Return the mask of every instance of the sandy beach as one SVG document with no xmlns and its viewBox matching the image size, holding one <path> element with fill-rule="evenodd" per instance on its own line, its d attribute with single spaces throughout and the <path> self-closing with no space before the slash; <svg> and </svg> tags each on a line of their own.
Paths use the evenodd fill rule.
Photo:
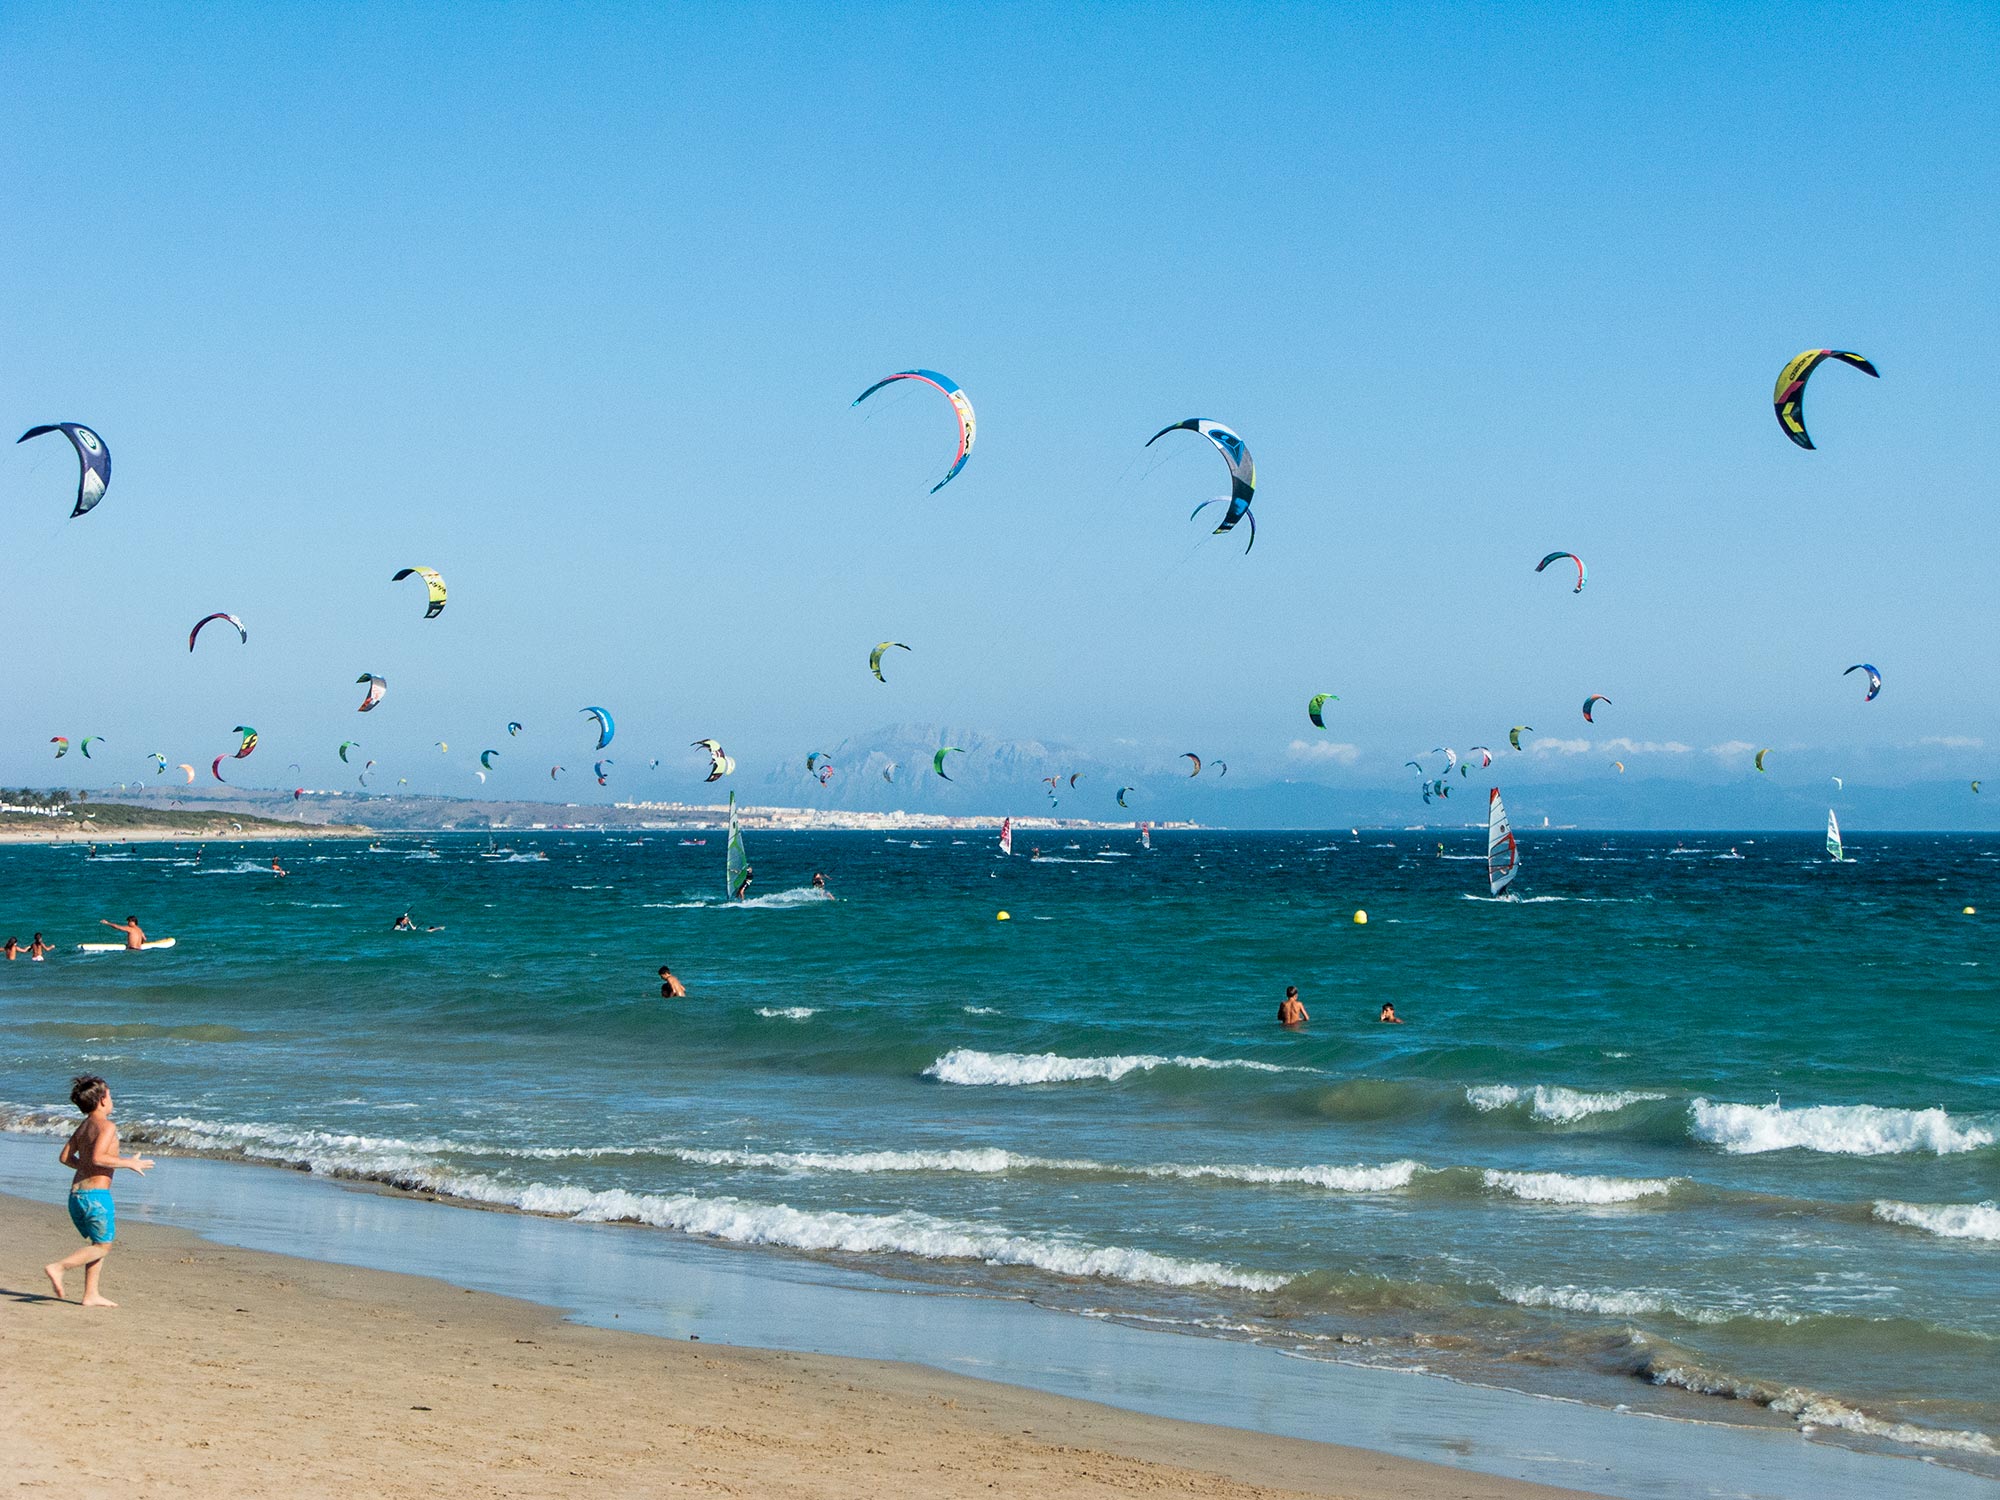
<svg viewBox="0 0 2000 1500">
<path fill-rule="evenodd" d="M 38 1258 L 67 1248 L 72 1237 L 57 1208 L 0 1195 L 0 1239 L 17 1250 L 3 1285 L 0 1462 L 18 1492 L 75 1496 L 354 1495 L 393 1497 L 644 1495 L 928 1496 L 1065 1495 L 1452 1497 L 1510 1500 L 1580 1494 L 1356 1450 L 1158 1419 L 903 1365 L 747 1350 L 579 1327 L 534 1304 L 454 1288 L 442 1282 L 217 1246 L 185 1231 L 144 1224 L 124 1226 L 105 1283 L 120 1309 L 92 1313 L 43 1295 Z"/>
</svg>

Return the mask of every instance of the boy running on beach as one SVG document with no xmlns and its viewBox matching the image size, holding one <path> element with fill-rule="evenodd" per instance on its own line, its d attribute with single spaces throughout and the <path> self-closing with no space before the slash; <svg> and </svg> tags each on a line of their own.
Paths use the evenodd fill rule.
<svg viewBox="0 0 2000 1500">
<path fill-rule="evenodd" d="M 110 1117 L 114 1106 L 107 1082 L 94 1074 L 75 1077 L 70 1098 L 86 1118 L 62 1149 L 58 1159 L 74 1173 L 67 1204 L 72 1222 L 89 1243 L 68 1257 L 43 1267 L 58 1299 L 68 1300 L 63 1278 L 68 1270 L 85 1267 L 83 1307 L 116 1307 L 98 1291 L 102 1265 L 115 1237 L 115 1212 L 110 1189 L 113 1171 L 122 1168 L 144 1174 L 154 1163 L 149 1158 L 120 1156 L 118 1132 Z"/>
</svg>

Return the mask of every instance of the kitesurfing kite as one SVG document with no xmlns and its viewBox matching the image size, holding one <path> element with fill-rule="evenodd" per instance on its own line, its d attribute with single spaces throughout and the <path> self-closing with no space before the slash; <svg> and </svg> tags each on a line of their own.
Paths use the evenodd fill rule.
<svg viewBox="0 0 2000 1500">
<path fill-rule="evenodd" d="M 1971 789 L 1975 794 L 1980 792 L 1981 780 L 1974 780 L 1970 782 Z"/>
<path fill-rule="evenodd" d="M 703 739 L 691 743 L 691 747 L 704 748 L 709 754 L 711 763 L 708 775 L 704 778 L 705 782 L 713 782 L 733 772 L 737 768 L 734 760 L 725 753 L 720 743 L 712 739 Z"/>
<path fill-rule="evenodd" d="M 1476 745 L 1472 747 L 1468 753 L 1477 753 L 1481 758 L 1479 765 L 1483 768 L 1491 766 L 1493 759 L 1492 751 L 1488 747 Z M 1460 767 L 1463 772 L 1465 767 Z"/>
<path fill-rule="evenodd" d="M 1879 378 L 1879 372 L 1867 358 L 1852 352 L 1828 349 L 1813 349 L 1801 352 L 1785 365 L 1778 378 L 1774 392 L 1774 409 L 1782 429 L 1797 446 L 1809 450 L 1814 448 L 1803 421 L 1802 404 L 1807 381 L 1821 363 L 1830 358 L 1854 367 L 1871 377 Z"/>
<path fill-rule="evenodd" d="M 1445 756 L 1446 762 L 1444 774 L 1448 776 L 1457 766 L 1458 760 L 1457 752 L 1453 749 L 1445 747 L 1433 747 L 1432 754 L 1441 754 Z"/>
<path fill-rule="evenodd" d="M 891 762 L 882 770 L 882 778 L 887 782 L 893 784 L 893 773 L 898 767 L 896 762 Z"/>
<path fill-rule="evenodd" d="M 205 626 L 217 620 L 226 621 L 237 629 L 242 643 L 247 644 L 247 630 L 237 616 L 224 612 L 217 612 L 205 616 L 194 625 L 188 637 L 188 646 L 190 653 L 194 651 L 197 637 Z"/>
<path fill-rule="evenodd" d="M 509 721 L 506 727 L 507 732 L 510 737 L 518 736 L 524 726 L 518 721 Z"/>
<path fill-rule="evenodd" d="M 76 452 L 80 465 L 79 486 L 71 518 L 80 517 L 95 507 L 107 492 L 111 469 L 108 448 L 98 434 L 84 425 L 69 421 L 32 427 L 17 440 L 17 444 L 51 432 L 61 432 L 68 438 Z"/>
<path fill-rule="evenodd" d="M 944 770 L 945 757 L 951 753 L 965 753 L 961 747 L 945 746 L 935 752 L 933 760 L 934 773 L 941 778 L 948 781 L 953 780 Z"/>
<path fill-rule="evenodd" d="M 392 576 L 392 582 L 400 582 L 412 576 L 420 577 L 428 588 L 428 603 L 424 619 L 434 619 L 441 614 L 447 602 L 447 586 L 439 573 L 431 568 L 419 566 L 402 568 Z"/>
<path fill-rule="evenodd" d="M 488 749 L 482 751 L 479 756 L 482 769 L 491 770 L 491 758 L 500 753 L 497 749 Z"/>
<path fill-rule="evenodd" d="M 1613 767 L 1621 774 L 1624 774 L 1626 769 L 1624 763 L 1621 761 L 1614 760 L 1612 763 Z"/>
<path fill-rule="evenodd" d="M 149 752 L 148 758 L 153 759 L 156 763 L 156 775 L 164 773 L 168 763 L 164 755 L 158 752 Z"/>
<path fill-rule="evenodd" d="M 102 736 L 93 735 L 83 737 L 78 747 L 85 758 L 91 758 L 91 746 L 93 742 L 100 740 Z"/>
<path fill-rule="evenodd" d="M 64 736 L 58 735 L 51 737 L 50 743 L 57 746 L 54 758 L 60 759 L 67 754 L 70 747 L 70 740 Z"/>
<path fill-rule="evenodd" d="M 477 770 L 473 773 L 483 785 L 487 779 L 487 773 L 483 770 Z"/>
<path fill-rule="evenodd" d="M 1193 763 L 1193 770 L 1189 773 L 1190 777 L 1198 776 L 1202 768 L 1201 758 L 1193 752 L 1184 752 L 1179 758 L 1190 759 Z"/>
<path fill-rule="evenodd" d="M 1846 668 L 1842 675 L 1848 675 L 1855 671 L 1864 671 L 1867 675 L 1868 687 L 1863 701 L 1873 701 L 1881 691 L 1882 681 L 1879 671 L 1871 664 L 1862 663 Z"/>
<path fill-rule="evenodd" d="M 1227 763 L 1216 759 L 1213 764 L 1219 776 L 1226 776 L 1228 768 Z"/>
<path fill-rule="evenodd" d="M 234 758 L 245 758 L 253 752 L 258 742 L 258 732 L 253 726 L 239 725 L 232 730 L 242 736 L 238 751 L 234 752 Z"/>
<path fill-rule="evenodd" d="M 1842 777 L 1838 776 L 1832 776 L 1831 778 L 1834 782 L 1837 789 L 1844 789 L 1844 781 Z"/>
<path fill-rule="evenodd" d="M 441 740 L 434 743 L 435 747 L 439 749 L 441 753 L 448 753 L 449 749 L 448 743 Z"/>
<path fill-rule="evenodd" d="M 1599 702 L 1610 704 L 1611 700 L 1600 694 L 1591 694 L 1585 701 L 1582 707 L 1582 714 L 1586 721 L 1594 723 L 1593 714 L 1593 706 Z"/>
<path fill-rule="evenodd" d="M 954 463 L 944 477 L 930 490 L 934 495 L 963 468 L 975 441 L 976 421 L 972 405 L 962 389 L 948 377 L 934 371 L 916 369 L 896 373 L 872 385 L 852 402 L 850 406 L 857 406 L 876 392 L 897 381 L 912 379 L 931 385 L 941 391 L 951 403 L 959 423 L 959 443 Z"/>
<path fill-rule="evenodd" d="M 1547 554 L 1536 566 L 1535 572 L 1539 574 L 1551 564 L 1561 559 L 1567 558 L 1574 563 L 1577 571 L 1577 580 L 1573 592 L 1578 594 L 1582 592 L 1587 580 L 1587 570 L 1583 560 L 1572 553 L 1560 551 Z"/>
<path fill-rule="evenodd" d="M 1758 750 L 1754 757 L 1754 768 L 1761 773 L 1766 771 L 1765 758 L 1771 751 L 1771 747 L 1765 747 Z"/>
<path fill-rule="evenodd" d="M 1129 787 L 1122 787 L 1117 790 L 1116 799 L 1118 804 L 1122 809 L 1128 806 L 1125 800 L 1125 793 L 1135 788 Z"/>
<path fill-rule="evenodd" d="M 357 709 L 358 712 L 369 712 L 383 699 L 387 686 L 386 679 L 365 672 L 355 679 L 356 683 L 368 684 L 366 696 Z"/>
<path fill-rule="evenodd" d="M 875 646 L 870 653 L 869 668 L 879 681 L 886 683 L 881 667 L 882 656 L 889 649 L 912 650 L 906 644 L 893 641 L 883 641 Z"/>
<path fill-rule="evenodd" d="M 603 786 L 608 784 L 608 778 L 607 767 L 615 763 L 609 760 L 600 760 L 594 764 L 593 771 L 599 785 Z"/>
<path fill-rule="evenodd" d="M 344 763 L 348 763 L 348 749 L 358 747 L 359 742 L 347 740 L 341 743 L 337 752 L 340 760 Z"/>
<path fill-rule="evenodd" d="M 1509 732 L 1509 743 L 1515 751 L 1521 751 L 1520 734 L 1533 732 L 1533 726 L 1525 724 L 1512 726 Z"/>
<path fill-rule="evenodd" d="M 1144 445 L 1148 447 L 1171 431 L 1184 430 L 1194 432 L 1210 441 L 1225 460 L 1231 477 L 1231 491 L 1226 512 L 1213 534 L 1220 535 L 1229 531 L 1248 515 L 1257 480 L 1254 460 L 1240 436 L 1224 425 L 1207 419 L 1189 418 L 1161 429 Z M 1255 524 L 1252 519 L 1250 546 L 1254 546 Z"/>
<path fill-rule="evenodd" d="M 601 707 L 592 706 L 583 708 L 579 712 L 596 720 L 599 726 L 599 737 L 595 749 L 602 750 L 608 747 L 615 733 L 615 724 L 609 712 Z"/>
<path fill-rule="evenodd" d="M 552 781 L 556 780 L 561 772 L 566 768 L 560 765 L 551 766 L 549 774 Z"/>
<path fill-rule="evenodd" d="M 192 784 L 196 775 L 195 767 L 189 763 L 180 763 L 176 768 L 182 770 L 185 774 L 187 783 Z"/>
<path fill-rule="evenodd" d="M 225 781 L 220 772 L 221 762 L 224 756 L 219 755 L 212 760 L 211 772 L 214 779 L 219 782 Z"/>
<path fill-rule="evenodd" d="M 1327 701 L 1338 701 L 1338 695 L 1330 693 L 1315 694 L 1309 701 L 1308 708 L 1309 719 L 1316 727 L 1326 728 L 1322 711 Z"/>
</svg>

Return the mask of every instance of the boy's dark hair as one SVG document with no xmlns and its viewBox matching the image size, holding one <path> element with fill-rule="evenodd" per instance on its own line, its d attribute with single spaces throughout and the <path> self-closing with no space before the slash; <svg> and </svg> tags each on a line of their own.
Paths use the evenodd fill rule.
<svg viewBox="0 0 2000 1500">
<path fill-rule="evenodd" d="M 1288 985 L 1286 991 L 1287 997 L 1295 996 L 1298 993 L 1296 985 Z"/>
<path fill-rule="evenodd" d="M 82 1113 L 89 1114 L 102 1104 L 109 1093 L 108 1082 L 100 1076 L 87 1074 L 74 1077 L 70 1095 L 71 1101 Z"/>
</svg>

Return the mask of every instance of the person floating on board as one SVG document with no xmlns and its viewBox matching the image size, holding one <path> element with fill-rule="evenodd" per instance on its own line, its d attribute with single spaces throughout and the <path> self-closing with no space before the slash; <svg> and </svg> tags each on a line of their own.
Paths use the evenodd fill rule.
<svg viewBox="0 0 2000 1500">
<path fill-rule="evenodd" d="M 1278 1010 L 1278 1023 L 1283 1027 L 1294 1028 L 1310 1020 L 1309 1014 L 1299 998 L 1298 990 L 1295 985 L 1287 986 L 1286 994 Z"/>
<path fill-rule="evenodd" d="M 685 998 L 688 992 L 683 982 L 675 976 L 667 965 L 663 964 L 659 967 L 658 974 L 661 985 L 661 999 L 674 999 Z"/>
<path fill-rule="evenodd" d="M 1400 1018 L 1396 1014 L 1393 1002 L 1383 1002 L 1377 1022 L 1393 1024 L 1403 1024 Z"/>
<path fill-rule="evenodd" d="M 118 1130 L 111 1121 L 112 1101 L 108 1083 L 97 1075 L 83 1075 L 72 1080 L 71 1101 L 87 1117 L 59 1152 L 59 1161 L 74 1172 L 67 1203 L 71 1220 L 88 1245 L 66 1257 L 43 1268 L 58 1300 L 68 1300 L 64 1280 L 67 1270 L 85 1268 L 84 1292 L 81 1302 L 84 1307 L 116 1307 L 99 1290 L 102 1264 L 115 1238 L 115 1210 L 110 1189 L 113 1171 L 121 1168 L 143 1174 L 155 1164 L 148 1158 L 119 1156 Z"/>
<path fill-rule="evenodd" d="M 129 951 L 136 951 L 142 948 L 146 940 L 143 932 L 134 916 L 128 916 L 124 923 L 115 923 L 107 919 L 100 919 L 101 924 L 125 933 L 125 948 Z"/>
</svg>

